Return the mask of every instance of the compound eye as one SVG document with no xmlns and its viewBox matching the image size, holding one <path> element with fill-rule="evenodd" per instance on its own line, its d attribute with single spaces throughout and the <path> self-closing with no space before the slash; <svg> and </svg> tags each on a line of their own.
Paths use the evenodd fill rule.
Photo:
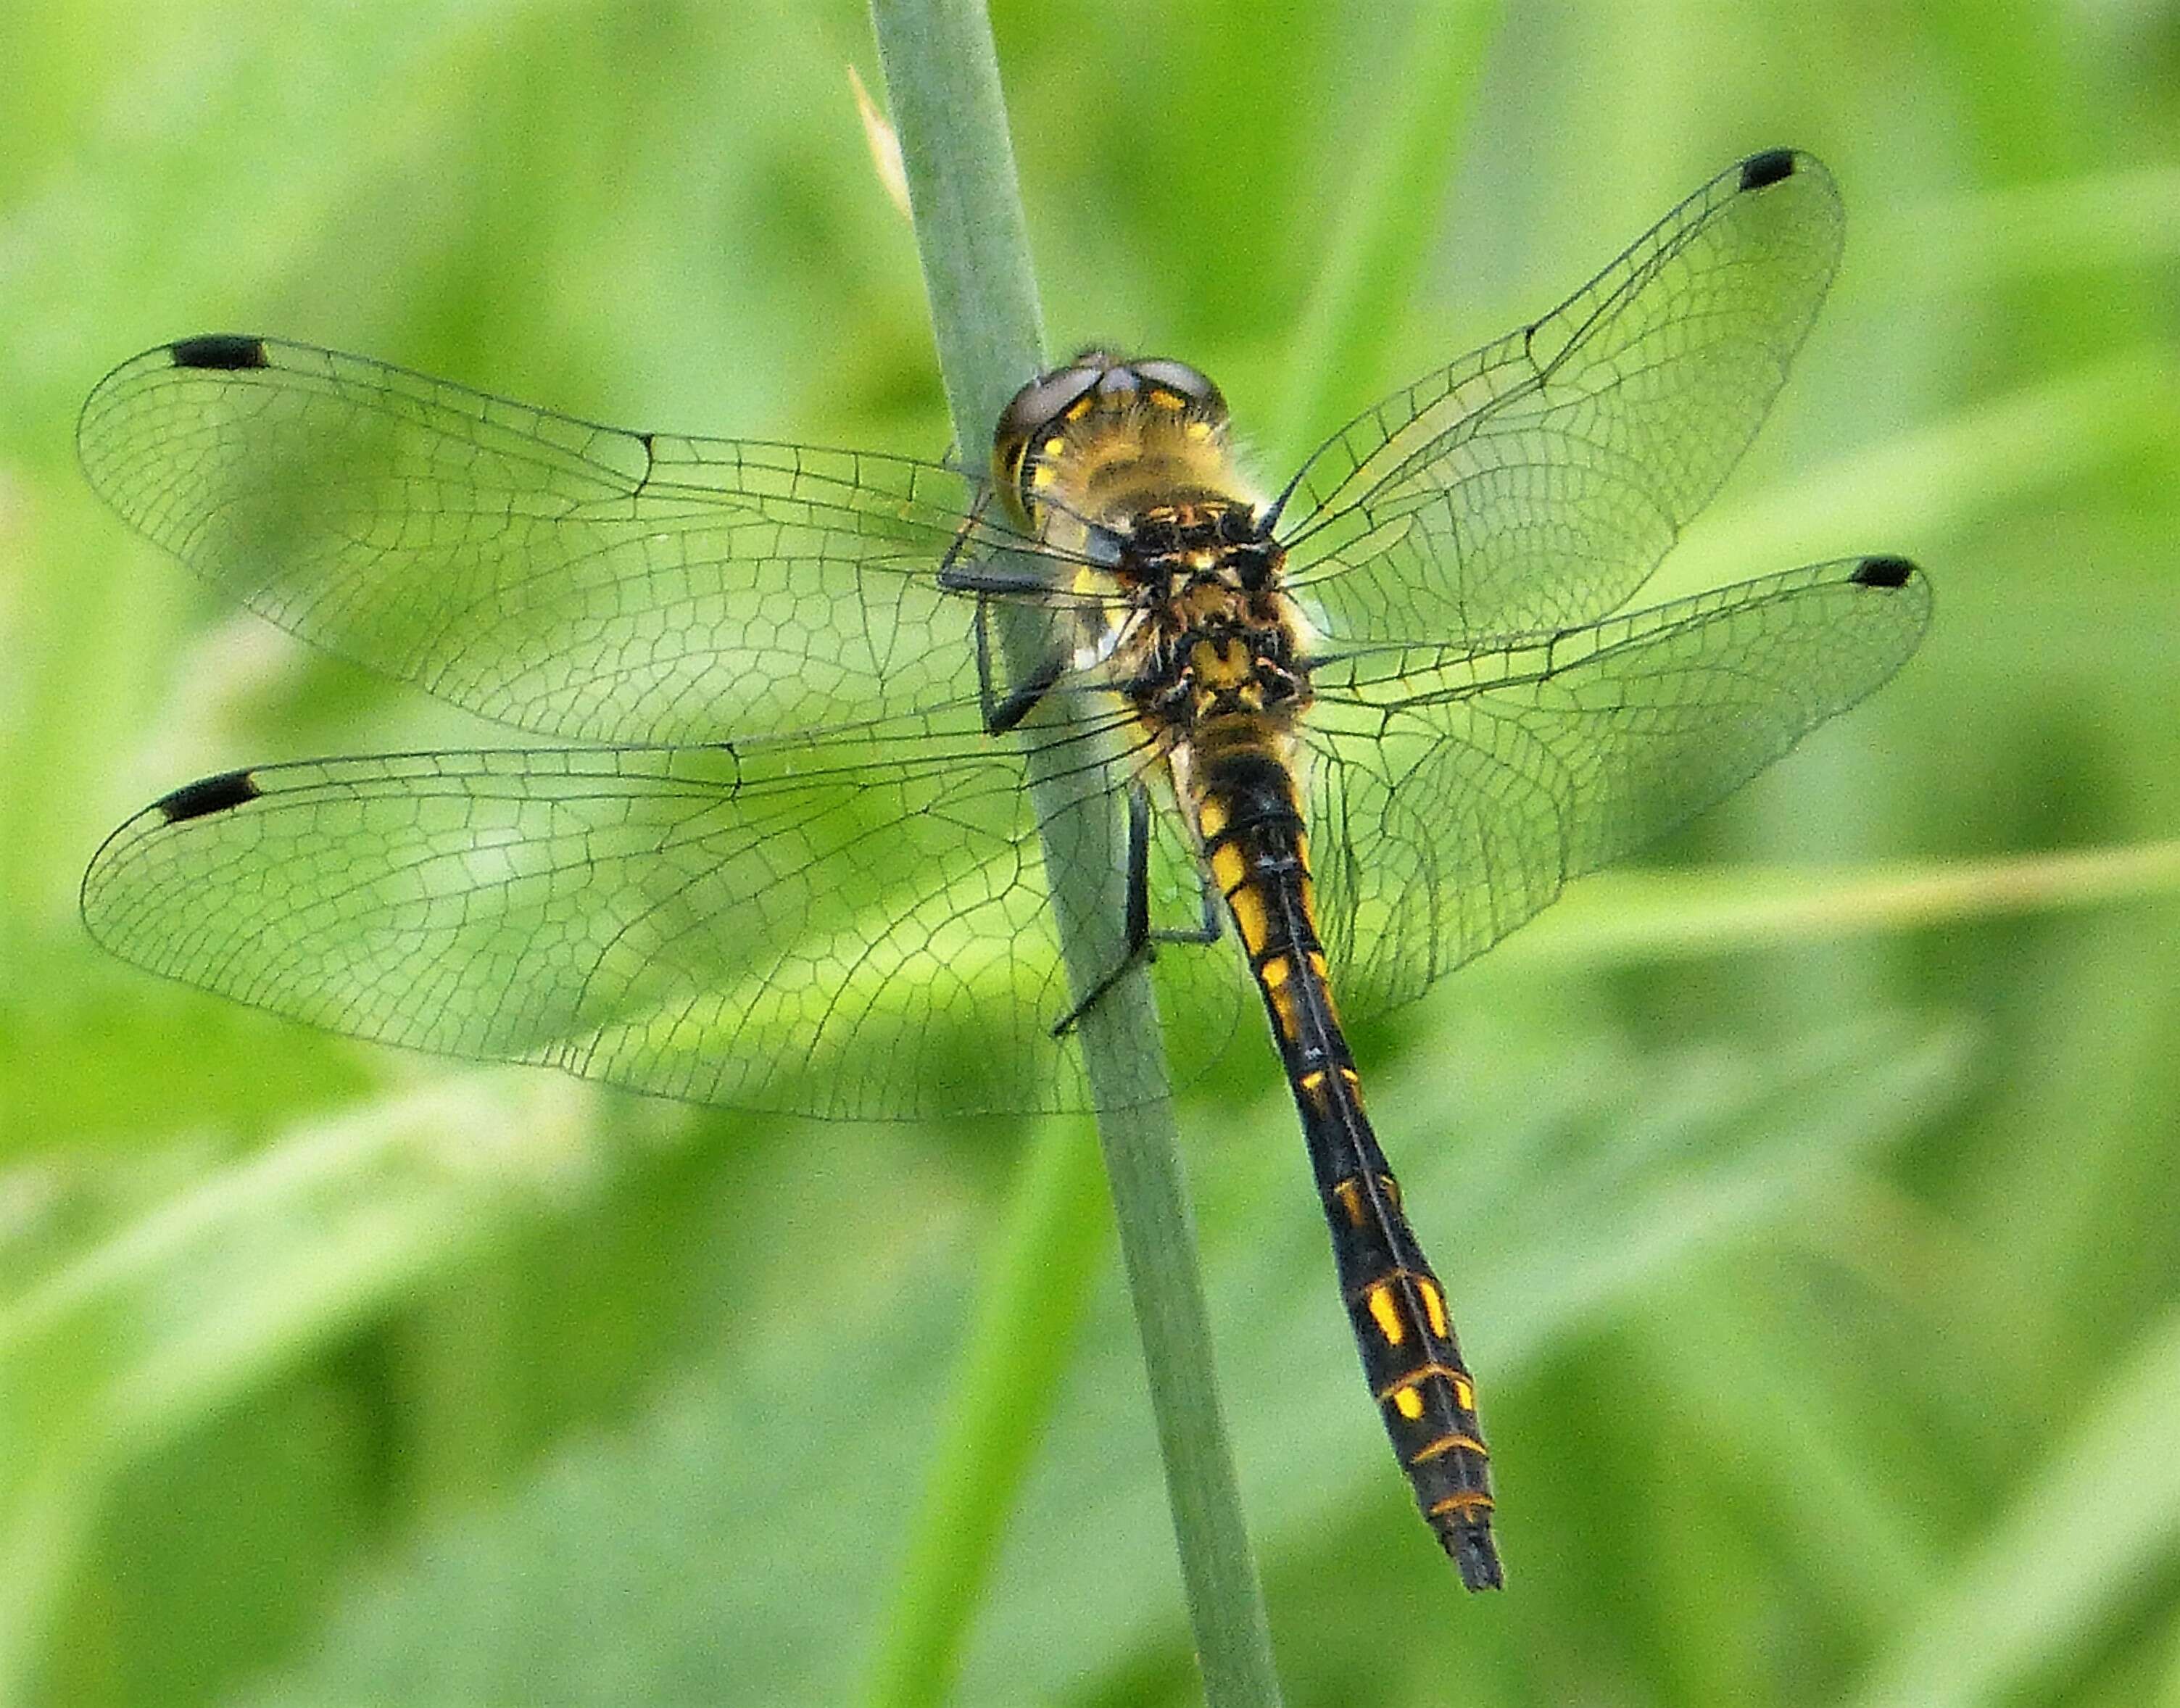
<svg viewBox="0 0 2180 1708">
<path fill-rule="evenodd" d="M 1104 369 L 1078 363 L 1045 373 L 1021 388 L 1002 412 L 994 438 L 1001 445 L 1032 438 L 1098 385 Z"/>
<path fill-rule="evenodd" d="M 1109 366 L 1098 378 L 1096 388 L 1100 397 L 1109 399 L 1131 394 L 1139 390 L 1139 380 L 1131 363 Z"/>
<path fill-rule="evenodd" d="M 1143 382 L 1177 393 L 1201 410 L 1223 416 L 1226 410 L 1224 399 L 1216 385 L 1199 370 L 1179 361 L 1164 358 L 1148 358 L 1134 361 L 1129 366 Z"/>
</svg>

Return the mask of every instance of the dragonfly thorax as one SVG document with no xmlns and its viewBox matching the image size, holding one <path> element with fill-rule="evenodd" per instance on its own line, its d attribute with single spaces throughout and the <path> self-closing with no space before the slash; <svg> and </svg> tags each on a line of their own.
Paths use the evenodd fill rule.
<svg viewBox="0 0 2180 1708">
<path fill-rule="evenodd" d="M 1298 612 L 1279 583 L 1284 554 L 1260 526 L 1255 505 L 1236 499 L 1215 498 L 1150 506 L 1132 520 L 1115 572 L 1140 612 L 1136 643 L 1124 651 L 1131 674 L 1125 690 L 1144 717 L 1168 736 L 1186 737 L 1205 724 L 1228 718 L 1291 719 L 1307 708 L 1310 694 Z"/>
<path fill-rule="evenodd" d="M 1099 645 L 1088 649 L 1166 746 L 1192 741 L 1204 724 L 1236 718 L 1288 723 L 1309 701 L 1300 614 L 1280 585 L 1285 554 L 1269 532 L 1268 508 L 1250 493 L 1231 457 L 1225 402 L 1211 380 L 1187 365 L 1162 358 L 1126 358 L 1093 348 L 1023 387 L 1002 415 L 994 441 L 994 482 L 1012 511 L 1051 545 L 1096 558 L 1113 593 Z"/>
</svg>

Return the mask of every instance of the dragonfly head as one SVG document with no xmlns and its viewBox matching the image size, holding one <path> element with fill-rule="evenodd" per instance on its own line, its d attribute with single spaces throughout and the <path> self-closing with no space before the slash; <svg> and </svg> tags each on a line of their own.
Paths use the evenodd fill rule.
<svg viewBox="0 0 2180 1708">
<path fill-rule="evenodd" d="M 1023 386 L 1003 410 L 994 432 L 993 466 L 994 484 L 1026 521 L 1054 503 L 1093 519 L 1101 509 L 1091 490 L 1096 472 L 1135 463 L 1155 465 L 1183 479 L 1225 466 L 1228 410 L 1217 385 L 1198 370 L 1178 361 L 1159 357 L 1130 358 L 1093 347 Z"/>
</svg>

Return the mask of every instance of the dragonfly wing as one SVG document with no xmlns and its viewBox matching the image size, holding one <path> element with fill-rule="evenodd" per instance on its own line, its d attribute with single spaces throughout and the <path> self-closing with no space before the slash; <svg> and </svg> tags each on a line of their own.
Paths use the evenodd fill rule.
<svg viewBox="0 0 2180 1708">
<path fill-rule="evenodd" d="M 1870 558 L 1818 565 L 1598 623 L 1553 631 L 1478 655 L 1449 646 L 1434 662 L 1413 647 L 1355 654 L 1318 676 L 1311 796 L 1322 928 L 1349 1008 L 1368 1014 L 1413 997 L 1436 978 L 1478 954 L 1556 897 L 1566 881 L 1639 849 L 1729 793 L 1825 719 L 1854 704 L 1891 677 L 1919 643 L 1931 610 L 1927 579 L 1902 559 Z"/>
<path fill-rule="evenodd" d="M 448 752 L 329 760 L 227 774 L 176 791 L 118 829 L 85 874 L 82 908 L 105 946 L 152 970 L 343 1033 L 469 1058 L 548 1063 L 641 1091 L 755 1109 L 855 1118 L 1082 1108 L 1087 1096 L 1072 1044 L 1049 1033 L 1068 1005 L 1019 758 L 999 747 L 951 747 L 874 732 L 858 740 L 708 748 Z"/>
<path fill-rule="evenodd" d="M 973 496 L 964 477 L 938 464 L 798 446 L 630 433 L 546 412 L 362 358 L 261 338 L 212 336 L 154 349 L 115 369 L 87 399 L 79 426 L 80 453 L 91 483 L 130 523 L 253 610 L 328 649 L 498 720 L 566 740 L 675 744 L 921 711 L 974 693 L 970 601 L 942 592 L 934 576 Z M 972 544 L 1011 538 L 982 520 L 969 524 Z"/>
<path fill-rule="evenodd" d="M 1704 185 L 1552 314 L 1399 390 L 1333 436 L 1298 474 L 1284 512 L 1292 581 L 1316 601 L 1338 640 L 1392 642 L 1423 637 L 1486 637 L 1587 622 L 1619 608 L 1654 567 L 1679 531 L 1716 490 L 1758 429 L 1819 309 L 1841 252 L 1841 212 L 1832 179 L 1813 157 L 1783 150 L 1753 157 Z"/>
</svg>

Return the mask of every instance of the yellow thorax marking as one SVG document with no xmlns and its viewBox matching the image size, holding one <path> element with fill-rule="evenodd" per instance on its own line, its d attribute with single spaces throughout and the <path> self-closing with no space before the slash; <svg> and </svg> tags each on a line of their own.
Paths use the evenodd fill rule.
<svg viewBox="0 0 2180 1708">
<path fill-rule="evenodd" d="M 1191 652 L 1192 666 L 1205 687 L 1231 688 L 1247 681 L 1252 669 L 1251 655 L 1239 636 L 1228 636 L 1220 643 L 1207 639 L 1197 641 Z"/>
</svg>

